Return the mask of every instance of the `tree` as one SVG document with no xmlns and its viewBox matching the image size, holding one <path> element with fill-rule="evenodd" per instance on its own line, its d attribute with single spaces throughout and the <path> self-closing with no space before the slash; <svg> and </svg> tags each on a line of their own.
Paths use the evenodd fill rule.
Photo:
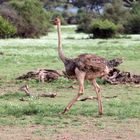
<svg viewBox="0 0 140 140">
<path fill-rule="evenodd" d="M 124 4 L 124 6 L 128 8 L 132 8 L 134 4 L 139 3 L 140 3 L 140 0 L 123 0 Z"/>
<path fill-rule="evenodd" d="M 0 4 L 2 4 L 4 2 L 10 1 L 8 0 L 0 0 Z"/>
<path fill-rule="evenodd" d="M 52 15 L 53 18 L 57 16 L 59 16 L 61 18 L 62 24 L 68 24 L 66 23 L 72 24 L 73 22 L 76 23 L 75 15 L 77 14 L 70 12 L 70 11 L 69 9 L 73 7 L 72 1 L 68 0 L 50 0 L 52 1 L 48 0 L 39 0 L 44 4 L 44 8 L 47 10 L 51 11 Z"/>
<path fill-rule="evenodd" d="M 6 38 L 14 36 L 16 33 L 16 29 L 11 23 L 6 20 L 1 16 L 0 17 L 0 38 Z"/>
<path fill-rule="evenodd" d="M 140 34 L 140 9 L 139 11 L 140 7 L 140 4 L 137 4 L 133 5 L 133 6 L 130 12 L 130 16 L 128 18 L 126 23 L 124 24 L 125 30 L 126 33 L 135 34 Z"/>
<path fill-rule="evenodd" d="M 106 19 L 110 20 L 114 23 L 119 24 L 123 24 L 123 21 L 124 23 L 127 16 L 129 11 L 127 10 L 129 9 L 124 8 L 123 3 L 123 2 L 124 1 L 120 0 L 115 1 L 117 0 L 112 0 L 112 3 L 106 3 L 104 7 L 104 11 L 103 18 Z"/>
<path fill-rule="evenodd" d="M 41 35 L 45 35 L 48 31 L 51 26 L 50 22 L 49 24 L 50 17 L 49 12 L 43 9 L 43 5 L 37 0 L 25 0 L 19 1 L 15 0 L 11 0 L 7 2 L 3 2 L 1 6 L 0 7 L 0 13 L 3 17 L 11 22 L 17 29 L 17 36 L 24 37 L 38 37 Z"/>
<path fill-rule="evenodd" d="M 72 3 L 68 0 L 40 0 L 44 5 L 44 7 L 48 10 L 53 10 L 57 7 L 62 6 L 66 8 L 67 6 L 71 4 Z"/>
<path fill-rule="evenodd" d="M 93 20 L 90 25 L 90 33 L 92 33 L 94 38 L 110 38 L 114 37 L 117 31 L 118 27 L 117 25 L 116 25 L 112 22 L 108 20 L 102 20 L 98 19 L 100 20 Z"/>
<path fill-rule="evenodd" d="M 77 28 L 77 32 L 81 32 L 90 33 L 90 25 L 93 19 L 97 18 L 97 14 L 92 12 L 88 12 L 84 10 L 86 9 L 79 9 L 79 10 L 76 17 L 78 24 Z"/>
<path fill-rule="evenodd" d="M 95 12 L 95 11 L 99 14 L 101 14 L 102 9 L 105 3 L 109 2 L 111 0 L 76 0 L 72 2 L 74 6 L 78 7 L 79 8 L 84 8 L 86 11 Z"/>
</svg>

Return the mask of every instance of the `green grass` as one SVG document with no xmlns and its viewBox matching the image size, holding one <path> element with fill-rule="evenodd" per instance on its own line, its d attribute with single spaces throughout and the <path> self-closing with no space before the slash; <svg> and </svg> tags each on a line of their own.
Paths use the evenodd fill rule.
<svg viewBox="0 0 140 140">
<path fill-rule="evenodd" d="M 26 125 L 30 124 L 53 125 L 60 125 L 61 128 L 66 124 L 77 125 L 81 125 L 83 119 L 78 119 L 84 117 L 90 119 L 93 117 L 97 118 L 98 109 L 96 101 L 77 102 L 67 114 L 63 116 L 59 115 L 59 112 L 61 112 L 67 104 L 77 93 L 77 89 L 70 89 L 66 87 L 70 86 L 74 84 L 72 80 L 61 78 L 57 81 L 51 83 L 41 84 L 34 80 L 28 81 L 16 81 L 15 78 L 29 71 L 33 70 L 37 70 L 39 68 L 60 69 L 60 70 L 64 69 L 63 65 L 58 57 L 57 50 L 57 35 L 56 30 L 47 36 L 42 37 L 39 39 L 12 39 L 0 40 L 0 52 L 4 53 L 0 57 L 0 67 L 0 84 L 1 88 L 0 105 L 0 125 Z M 76 34 L 74 31 L 76 26 L 65 26 L 62 28 L 63 46 L 66 56 L 73 57 L 81 53 L 91 53 L 99 55 L 108 59 L 111 59 L 117 57 L 123 57 L 124 63 L 119 67 L 121 70 L 130 71 L 137 74 L 140 74 L 140 39 L 139 41 L 140 36 L 136 35 L 131 36 L 127 37 L 119 37 L 119 38 L 103 40 L 104 39 L 88 39 L 88 35 L 84 34 Z M 120 120 L 125 119 L 131 119 L 136 118 L 140 119 L 140 105 L 139 107 L 140 99 L 139 88 L 127 85 L 115 85 L 115 86 L 106 84 L 108 85 L 102 85 L 102 94 L 105 96 L 112 96 L 117 95 L 117 98 L 111 99 L 103 99 L 104 109 L 104 118 L 111 118 Z M 27 97 L 20 91 L 18 91 L 18 88 L 25 83 L 29 84 L 30 88 L 34 91 L 34 94 L 39 94 L 43 92 L 57 92 L 59 96 L 53 99 L 49 98 L 31 98 Z M 96 96 L 89 83 L 90 82 L 86 82 L 85 92 L 85 96 L 90 95 L 94 95 Z M 99 122 L 98 126 L 102 128 L 105 127 Z M 27 100 L 23 102 L 18 99 L 24 98 Z"/>
</svg>

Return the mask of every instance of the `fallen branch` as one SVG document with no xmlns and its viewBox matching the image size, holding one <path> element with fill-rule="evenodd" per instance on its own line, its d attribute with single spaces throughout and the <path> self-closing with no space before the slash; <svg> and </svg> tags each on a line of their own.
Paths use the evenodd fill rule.
<svg viewBox="0 0 140 140">
<path fill-rule="evenodd" d="M 20 90 L 25 92 L 26 96 L 31 96 L 31 92 L 30 94 L 28 85 L 22 85 L 24 86 L 20 87 Z"/>
<path fill-rule="evenodd" d="M 54 93 L 50 93 L 46 94 L 41 94 L 38 96 L 43 97 L 48 97 L 53 98 L 58 94 Z"/>
<path fill-rule="evenodd" d="M 50 82 L 58 79 L 58 77 L 62 76 L 62 73 L 56 70 L 44 69 L 40 69 L 36 71 L 29 71 L 28 73 L 24 74 L 23 75 L 16 78 L 16 80 L 22 80 L 35 79 L 43 83 L 46 82 Z"/>
<path fill-rule="evenodd" d="M 103 96 L 101 97 L 109 99 L 112 98 L 117 98 L 119 96 L 115 95 L 113 96 Z"/>
<path fill-rule="evenodd" d="M 97 100 L 97 97 L 92 96 L 88 96 L 80 99 L 77 100 L 80 101 L 93 100 Z M 114 96 L 103 96 L 101 97 L 109 99 L 119 97 L 116 95 Z"/>
<path fill-rule="evenodd" d="M 97 97 L 89 96 L 87 97 L 83 97 L 85 98 L 78 99 L 78 101 L 82 101 L 91 100 L 97 100 Z"/>
<path fill-rule="evenodd" d="M 135 75 L 129 72 L 123 72 L 118 69 L 114 68 L 109 72 L 109 73 L 107 77 L 103 79 L 108 83 L 113 84 L 124 84 L 129 83 L 140 84 L 140 75 Z"/>
<path fill-rule="evenodd" d="M 26 96 L 30 96 L 30 97 L 34 96 L 29 90 L 29 89 L 28 85 L 23 85 L 25 86 L 20 87 L 20 90 L 25 92 Z M 48 97 L 53 98 L 58 94 L 56 93 L 45 93 L 47 94 L 44 93 L 42 94 L 38 94 L 37 97 Z M 23 98 L 20 100 L 25 100 Z"/>
</svg>

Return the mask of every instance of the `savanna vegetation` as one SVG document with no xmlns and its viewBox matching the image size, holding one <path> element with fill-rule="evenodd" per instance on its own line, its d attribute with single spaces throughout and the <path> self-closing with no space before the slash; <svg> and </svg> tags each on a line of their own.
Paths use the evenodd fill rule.
<svg viewBox="0 0 140 140">
<path fill-rule="evenodd" d="M 66 79 L 61 77 L 56 81 L 49 83 L 42 84 L 35 80 L 23 81 L 17 81 L 15 78 L 31 70 L 36 70 L 39 68 L 47 68 L 61 70 L 63 69 L 63 65 L 58 57 L 57 50 L 57 34 L 55 30 L 47 36 L 42 37 L 39 39 L 6 39 L 0 40 L 0 53 L 1 51 L 0 59 L 1 59 L 0 63 L 1 67 L 0 72 L 0 104 L 0 126 L 12 126 L 14 132 L 24 128 L 28 130 L 30 126 L 34 125 L 35 129 L 25 132 L 30 138 L 34 136 L 39 139 L 43 138 L 54 139 L 61 134 L 69 133 L 71 134 L 71 139 L 75 139 L 81 135 L 82 139 L 85 135 L 87 139 L 93 139 L 92 135 L 100 133 L 100 137 L 106 131 L 107 138 L 113 137 L 129 138 L 127 134 L 129 130 L 131 131 L 130 135 L 137 138 L 139 135 L 140 108 L 139 103 L 140 102 L 139 93 L 139 87 L 132 85 L 114 85 L 102 84 L 102 81 L 98 81 L 102 87 L 102 92 L 103 96 L 117 96 L 117 98 L 111 99 L 107 99 L 103 98 L 104 114 L 101 118 L 98 118 L 97 105 L 96 101 L 77 102 L 70 111 L 65 115 L 61 115 L 59 114 L 70 100 L 77 93 L 77 89 L 67 88 L 73 85 L 77 85 L 75 81 Z M 139 35 L 120 36 L 120 38 L 108 39 L 109 40 L 99 39 L 88 39 L 88 35 L 81 33 L 75 33 L 76 26 L 63 26 L 62 30 L 63 36 L 63 46 L 67 56 L 72 57 L 82 53 L 86 53 L 90 52 L 109 59 L 117 57 L 123 57 L 124 63 L 119 68 L 125 71 L 130 71 L 139 75 L 140 63 L 140 44 Z M 24 84 L 28 84 L 34 96 L 32 97 L 26 97 L 24 93 L 17 89 Z M 58 96 L 55 98 L 37 98 L 37 95 L 45 92 L 57 92 Z M 92 95 L 96 96 L 91 87 L 90 83 L 86 82 L 85 94 L 82 96 Z M 26 99 L 26 101 L 19 101 L 22 97 Z M 119 131 L 123 127 L 123 134 Z M 111 130 L 113 136 L 108 135 Z M 10 134 L 3 131 L 8 135 Z M 80 134 L 75 134 L 77 132 Z M 95 137 L 99 137 L 95 135 Z"/>
<path fill-rule="evenodd" d="M 50 14 L 44 9 L 42 4 L 37 0 L 24 0 L 22 1 L 10 0 L 5 2 L 3 2 L 0 6 L 0 14 L 8 23 L 13 25 L 16 30 L 16 32 L 14 32 L 14 37 L 17 36 L 17 37 L 26 38 L 36 38 L 42 35 L 46 35 L 48 31 L 52 26 L 50 23 Z M 7 35 L 5 32 L 10 28 L 12 28 L 10 24 L 9 26 L 8 26 L 4 28 L 0 27 L 0 31 L 2 30 L 6 31 L 1 35 L 3 38 L 12 37 L 13 37 L 13 32 L 7 36 Z"/>
<path fill-rule="evenodd" d="M 15 78 L 19 76 L 31 71 L 43 68 L 59 70 L 64 70 L 63 64 L 60 60 L 57 53 L 57 34 L 56 29 L 52 22 L 55 17 L 59 16 L 62 21 L 62 41 L 65 54 L 70 57 L 74 57 L 82 53 L 92 53 L 110 59 L 119 57 L 123 58 L 124 62 L 118 68 L 123 71 L 130 71 L 131 73 L 140 74 L 140 26 L 140 1 L 138 0 L 90 0 L 34 0 L 0 0 L 0 86 L 0 139 L 5 140 L 10 139 L 14 140 L 18 138 L 20 140 L 27 139 L 42 140 L 85 140 L 102 139 L 100 140 L 118 139 L 139 140 L 140 136 L 140 97 L 140 86 L 132 84 L 120 85 L 114 85 L 104 84 L 101 78 L 97 80 L 102 88 L 102 95 L 110 97 L 117 96 L 109 99 L 103 97 L 104 114 L 102 117 L 98 116 L 98 111 L 97 101 L 88 101 L 82 102 L 78 101 L 66 115 L 59 115 L 67 104 L 77 93 L 78 88 L 76 81 L 61 77 L 57 80 L 49 83 L 41 83 L 35 80 L 21 81 Z M 83 96 L 96 95 L 88 80 L 85 84 L 85 93 Z M 28 84 L 33 96 L 28 97 L 19 89 L 23 84 Z M 38 97 L 39 94 L 45 93 L 56 92 L 57 96 L 53 98 Z M 76 12 L 70 11 L 76 9 Z"/>
<path fill-rule="evenodd" d="M 26 38 L 28 37 L 32 38 L 36 38 L 46 34 L 52 30 L 51 21 L 56 17 L 61 17 L 62 24 L 66 25 L 67 24 L 76 24 L 78 25 L 76 30 L 79 32 L 83 32 L 89 34 L 93 38 L 108 38 L 113 37 L 119 34 L 140 34 L 140 29 L 140 1 L 138 0 L 117 0 L 119 1 L 113 0 L 93 0 L 95 1 L 89 0 L 86 1 L 82 0 L 63 0 L 65 1 L 57 0 L 50 1 L 48 0 L 25 0 L 21 1 L 11 0 L 5 0 L 7 1 L 0 0 L 0 14 L 10 25 L 12 24 L 17 31 L 8 35 L 5 33 L 7 29 L 12 28 L 11 26 L 6 29 L 0 28 L 0 31 L 5 30 L 2 36 L 2 38 L 12 37 L 17 36 L 22 38 Z M 94 28 L 94 24 L 99 25 Z M 97 32 L 101 32 L 98 35 Z"/>
</svg>

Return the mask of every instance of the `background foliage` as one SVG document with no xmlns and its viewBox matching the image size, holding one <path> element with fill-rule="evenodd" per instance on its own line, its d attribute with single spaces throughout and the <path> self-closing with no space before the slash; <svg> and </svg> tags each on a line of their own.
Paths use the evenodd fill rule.
<svg viewBox="0 0 140 140">
<path fill-rule="evenodd" d="M 16 33 L 16 28 L 9 22 L 1 16 L 0 17 L 0 38 L 11 37 L 15 35 Z"/>
<path fill-rule="evenodd" d="M 93 35 L 94 38 L 109 38 L 114 36 L 117 31 L 118 27 L 117 25 L 116 25 L 112 22 L 108 20 L 95 20 L 94 22 L 94 19 L 91 23 L 91 25 L 90 30 Z"/>
<path fill-rule="evenodd" d="M 44 10 L 42 4 L 37 0 L 25 0 L 21 1 L 13 0 L 8 1 L 10 2 L 5 2 L 1 5 L 1 9 L 0 12 L 2 16 L 14 25 L 17 30 L 17 31 L 16 35 L 20 37 L 25 37 L 23 38 L 32 37 L 39 37 L 40 35 L 44 35 L 47 33 L 51 26 L 50 21 L 49 23 L 50 17 L 49 12 L 46 12 L 45 8 Z"/>
<path fill-rule="evenodd" d="M 96 22 L 99 20 L 108 20 L 112 24 L 119 25 L 118 31 L 113 32 L 113 36 L 111 35 L 107 37 L 113 37 L 116 33 L 139 34 L 140 32 L 140 0 L 104 0 L 68 0 L 51 0 L 53 1 L 45 0 L 21 0 L 23 1 L 17 0 L 0 0 L 0 15 L 14 26 L 15 26 L 17 32 L 16 33 L 17 36 L 26 38 L 29 37 L 39 37 L 48 33 L 51 29 L 52 22 L 49 22 L 56 17 L 60 17 L 63 25 L 70 24 L 77 24 L 77 31 L 83 32 L 96 37 L 106 38 L 106 30 L 108 30 L 108 26 L 104 31 L 102 29 L 102 35 L 95 35 L 90 27 L 92 27 L 94 21 Z M 14 35 L 9 35 L 4 37 L 11 37 Z"/>
</svg>

